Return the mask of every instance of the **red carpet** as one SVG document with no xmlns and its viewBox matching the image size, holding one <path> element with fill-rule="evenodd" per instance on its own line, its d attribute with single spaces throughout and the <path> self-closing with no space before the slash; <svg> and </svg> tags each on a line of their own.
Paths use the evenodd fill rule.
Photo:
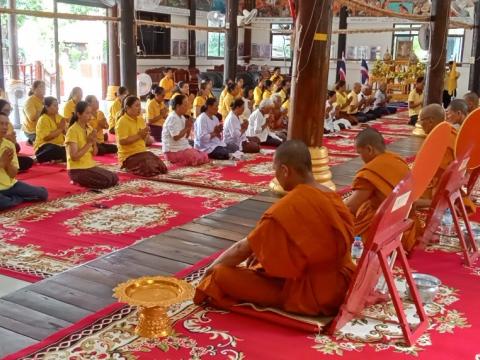
<svg viewBox="0 0 480 360">
<path fill-rule="evenodd" d="M 44 203 L 39 203 L 1 213 L 0 235 L 2 247 L 0 247 L 0 270 L 6 270 L 9 276 L 19 277 L 23 279 L 30 276 L 32 281 L 47 277 L 129 245 L 140 239 L 159 234 L 173 227 L 190 221 L 200 216 L 233 204 L 246 198 L 241 194 L 140 180 L 133 180 L 99 193 L 89 192 L 64 197 Z"/>
<path fill-rule="evenodd" d="M 391 324 L 366 318 L 359 318 L 349 324 L 333 337 L 312 333 L 307 333 L 242 315 L 208 308 L 197 307 L 190 302 L 183 303 L 169 313 L 175 324 L 175 335 L 162 339 L 149 340 L 136 337 L 133 332 L 137 320 L 135 309 L 119 304 L 112 305 L 31 347 L 9 356 L 4 360 L 23 359 L 40 359 L 46 354 L 52 358 L 60 357 L 68 359 L 188 359 L 314 359 L 319 358 L 378 359 L 402 359 L 415 358 L 437 360 L 468 359 L 475 360 L 478 353 L 478 329 L 480 325 L 480 317 L 476 299 L 480 290 L 479 273 L 475 274 L 459 265 L 459 256 L 454 254 L 430 253 L 418 252 L 411 262 L 413 269 L 440 277 L 443 283 L 440 291 L 433 303 L 425 307 L 430 320 L 430 328 L 413 347 L 403 347 L 398 327 Z M 387 303 L 368 308 L 367 315 L 391 320 L 393 310 Z M 204 266 L 210 262 L 210 258 L 179 275 L 194 284 L 198 282 Z M 410 316 L 409 321 L 416 321 Z"/>
</svg>

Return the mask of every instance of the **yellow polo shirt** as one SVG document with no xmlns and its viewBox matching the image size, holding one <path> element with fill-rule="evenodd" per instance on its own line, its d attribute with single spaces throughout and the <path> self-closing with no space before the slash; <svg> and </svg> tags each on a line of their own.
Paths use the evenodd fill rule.
<svg viewBox="0 0 480 360">
<path fill-rule="evenodd" d="M 286 109 L 288 112 L 289 108 L 289 99 L 288 99 L 282 104 L 282 108 Z"/>
<path fill-rule="evenodd" d="M 8 124 L 7 135 L 12 135 L 14 133 L 14 129 L 13 125 L 9 122 Z"/>
<path fill-rule="evenodd" d="M 72 116 L 75 111 L 76 105 L 72 98 L 65 103 L 63 113 L 64 118 L 69 119 L 67 120 L 71 119 Z"/>
<path fill-rule="evenodd" d="M 43 114 L 39 119 L 36 126 L 36 139 L 34 145 L 35 152 L 43 145 L 48 143 L 63 146 L 65 141 L 65 137 L 63 133 L 60 134 L 52 140 L 46 141 L 43 139 L 47 136 L 52 132 L 58 129 L 59 124 L 63 118 L 61 115 L 57 114 L 56 113 L 54 121 L 48 114 Z"/>
<path fill-rule="evenodd" d="M 165 76 L 160 82 L 159 85 L 161 87 L 165 90 L 165 98 L 166 100 L 170 100 L 172 97 L 175 86 L 174 80 Z"/>
<path fill-rule="evenodd" d="M 357 94 L 353 91 L 352 90 L 348 96 L 348 99 L 352 99 L 349 106 L 347 108 L 347 113 L 350 114 L 356 114 L 358 111 L 358 107 L 359 103 L 358 98 L 358 94 Z M 354 110 L 353 111 L 349 109 L 353 106 L 354 106 Z"/>
<path fill-rule="evenodd" d="M 337 106 L 339 110 L 345 111 L 347 109 L 343 109 L 347 101 L 347 96 L 340 92 L 336 92 L 336 106 Z"/>
<path fill-rule="evenodd" d="M 147 151 L 146 145 L 144 139 L 139 139 L 133 143 L 126 145 L 121 145 L 119 140 L 125 139 L 133 135 L 137 135 L 139 130 L 145 128 L 146 126 L 144 119 L 140 116 L 135 119 L 126 114 L 124 114 L 117 122 L 115 127 L 117 147 L 118 147 L 118 160 L 121 165 L 129 157 L 138 153 L 145 152 Z"/>
<path fill-rule="evenodd" d="M 224 98 L 220 108 L 219 111 L 222 116 L 223 119 L 227 119 L 226 118 L 229 113 L 231 109 L 231 105 L 235 99 L 233 95 L 229 93 L 227 93 Z"/>
<path fill-rule="evenodd" d="M 87 136 L 94 130 L 90 127 L 88 125 L 86 129 L 82 128 L 76 121 L 68 130 L 65 139 L 65 145 L 69 143 L 76 143 L 78 150 L 84 147 L 87 143 Z M 93 146 L 78 160 L 73 160 L 70 155 L 70 154 L 67 150 L 67 170 L 76 169 L 89 169 L 97 165 L 93 157 Z"/>
<path fill-rule="evenodd" d="M 424 96 L 423 91 L 421 95 L 417 93 L 416 89 L 413 89 L 410 93 L 408 97 L 408 102 L 414 102 L 416 103 L 421 102 L 421 104 L 413 108 L 412 109 L 409 105 L 409 116 L 411 117 L 416 115 L 418 116 L 423 106 Z"/>
<path fill-rule="evenodd" d="M 44 105 L 43 104 L 43 100 L 32 94 L 26 101 L 23 110 L 24 117 L 23 119 L 22 130 L 27 133 L 32 134 L 36 132 L 36 126 L 38 119 L 34 119 L 42 110 Z"/>
<path fill-rule="evenodd" d="M 270 99 L 270 98 L 272 94 L 272 92 L 268 90 L 265 90 L 263 93 L 262 99 L 264 100 L 266 99 Z"/>
<path fill-rule="evenodd" d="M 263 91 L 259 86 L 255 87 L 253 95 L 254 97 L 254 107 L 258 107 L 260 103 L 262 100 L 262 95 Z"/>
<path fill-rule="evenodd" d="M 165 106 L 164 102 L 159 103 L 157 100 L 153 99 L 147 101 L 146 108 L 146 118 L 147 124 L 149 119 L 154 118 L 160 115 Z M 149 123 L 152 125 L 159 126 L 163 126 L 164 122 L 165 122 L 165 118 L 161 118 L 154 123 Z"/>
<path fill-rule="evenodd" d="M 96 129 L 97 131 L 97 143 L 101 144 L 105 142 L 103 130 L 105 129 L 99 125 L 105 121 L 106 121 L 106 117 L 102 111 L 98 110 L 95 115 L 94 113 L 90 121 L 89 120 L 89 125 L 92 129 Z"/>
<path fill-rule="evenodd" d="M 109 125 L 109 129 L 114 129 L 116 126 L 116 121 L 118 116 L 122 110 L 122 103 L 120 99 L 116 98 L 111 105 L 109 109 L 109 119 L 108 123 Z"/>
<path fill-rule="evenodd" d="M 4 138 L 0 140 L 0 157 L 6 149 L 11 149 L 13 152 L 13 157 L 12 162 L 14 166 L 18 169 L 19 168 L 18 159 L 16 153 L 15 144 L 8 140 Z M 15 178 L 11 178 L 3 168 L 0 168 L 0 190 L 6 190 L 12 187 L 17 181 Z"/>
<path fill-rule="evenodd" d="M 193 109 L 195 113 L 195 117 L 197 117 L 201 114 L 199 112 L 197 115 L 197 107 L 201 107 L 205 105 L 206 103 L 206 99 L 202 96 L 196 96 L 193 103 Z"/>
<path fill-rule="evenodd" d="M 286 93 L 283 89 L 278 92 L 277 93 L 281 96 L 282 104 L 286 101 L 287 95 Z"/>
</svg>

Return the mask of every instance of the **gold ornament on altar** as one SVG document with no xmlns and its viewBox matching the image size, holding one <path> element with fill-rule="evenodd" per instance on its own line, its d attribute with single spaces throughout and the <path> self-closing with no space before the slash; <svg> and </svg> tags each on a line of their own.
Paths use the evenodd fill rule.
<svg viewBox="0 0 480 360">
<path fill-rule="evenodd" d="M 114 297 L 120 301 L 128 304 L 132 306 L 137 306 L 139 310 L 138 315 L 138 324 L 135 330 L 136 334 L 142 337 L 150 338 L 165 337 L 171 335 L 172 331 L 172 325 L 167 313 L 168 308 L 173 305 L 189 300 L 194 296 L 194 288 L 186 281 L 177 279 L 172 277 L 158 276 L 153 277 L 142 277 L 137 279 L 133 279 L 119 285 L 114 290 Z"/>
</svg>

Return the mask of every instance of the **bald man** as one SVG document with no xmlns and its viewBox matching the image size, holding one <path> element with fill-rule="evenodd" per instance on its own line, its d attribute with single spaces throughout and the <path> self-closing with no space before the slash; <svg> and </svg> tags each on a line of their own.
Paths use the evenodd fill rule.
<svg viewBox="0 0 480 360">
<path fill-rule="evenodd" d="M 350 254 L 353 237 L 353 220 L 349 212 L 338 195 L 325 187 L 316 183 L 312 174 L 311 158 L 307 146 L 300 141 L 290 140 L 281 145 L 275 153 L 274 166 L 277 180 L 289 193 L 266 211 L 254 230 L 244 239 L 235 244 L 221 255 L 210 267 L 196 290 L 194 301 L 198 304 L 206 302 L 221 308 L 229 308 L 235 304 L 248 302 L 263 307 L 272 307 L 298 314 L 332 316 L 336 314 L 345 297 L 355 266 L 352 261 Z M 240 265 L 247 260 L 246 266 Z"/>
<path fill-rule="evenodd" d="M 465 100 L 468 106 L 468 112 L 470 113 L 475 110 L 479 107 L 479 97 L 477 93 L 473 92 L 468 92 L 470 93 L 465 94 L 463 99 Z"/>
<path fill-rule="evenodd" d="M 348 96 L 348 99 L 351 99 L 349 107 L 347 109 L 347 113 L 352 116 L 356 117 L 358 122 L 364 123 L 370 120 L 373 120 L 373 116 L 369 116 L 361 111 L 361 109 L 365 104 L 365 100 L 358 96 L 361 94 L 362 86 L 359 82 L 355 82 L 353 86 L 352 90 Z"/>
<path fill-rule="evenodd" d="M 446 111 L 446 116 L 447 122 L 449 122 L 454 128 L 458 130 L 467 116 L 469 112 L 468 110 L 468 106 L 465 100 L 461 99 L 455 99 L 450 101 L 449 105 Z"/>
<path fill-rule="evenodd" d="M 405 160 L 398 155 L 387 151 L 384 139 L 378 131 L 372 128 L 367 128 L 358 134 L 355 141 L 356 149 L 365 164 L 357 173 L 352 184 L 352 194 L 345 201 L 346 205 L 355 218 L 355 235 L 365 237 L 370 227 L 372 219 L 380 206 L 402 179 L 404 179 L 410 170 Z M 409 251 L 415 242 L 413 233 L 411 238 L 404 238 L 404 247 Z"/>
</svg>

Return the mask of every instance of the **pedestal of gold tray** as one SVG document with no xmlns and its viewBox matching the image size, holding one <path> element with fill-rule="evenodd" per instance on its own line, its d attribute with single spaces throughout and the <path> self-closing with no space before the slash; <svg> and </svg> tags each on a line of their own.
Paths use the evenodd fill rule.
<svg viewBox="0 0 480 360">
<path fill-rule="evenodd" d="M 172 305 L 183 302 L 192 298 L 194 291 L 193 287 L 185 281 L 170 277 L 158 276 L 153 277 L 144 277 L 137 279 L 133 279 L 121 284 L 114 289 L 114 296 L 120 301 L 139 308 L 138 323 L 135 331 L 140 336 L 150 338 L 162 337 L 169 336 L 172 332 L 171 322 L 167 314 L 168 308 Z"/>
</svg>

